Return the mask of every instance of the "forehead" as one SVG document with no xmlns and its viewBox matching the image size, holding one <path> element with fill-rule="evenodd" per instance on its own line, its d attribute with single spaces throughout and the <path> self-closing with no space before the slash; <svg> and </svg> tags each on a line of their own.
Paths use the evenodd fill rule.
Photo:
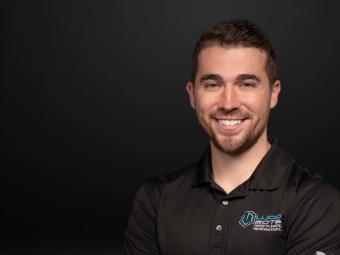
<svg viewBox="0 0 340 255">
<path fill-rule="evenodd" d="M 254 74 L 260 77 L 267 76 L 265 69 L 267 57 L 266 53 L 257 48 L 249 47 L 244 47 L 240 46 L 236 47 L 228 47 L 214 46 L 202 50 L 198 57 L 198 68 L 196 78 L 197 78 L 210 73 L 219 74 L 223 77 L 224 76 L 227 78 L 231 78 L 240 74 Z"/>
</svg>

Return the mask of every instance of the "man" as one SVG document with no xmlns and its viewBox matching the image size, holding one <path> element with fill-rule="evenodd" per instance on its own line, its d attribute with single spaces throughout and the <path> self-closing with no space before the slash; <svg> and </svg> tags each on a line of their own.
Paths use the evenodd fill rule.
<svg viewBox="0 0 340 255">
<path fill-rule="evenodd" d="M 174 255 L 189 254 L 275 255 L 282 254 L 289 255 L 340 254 L 340 192 L 316 174 L 301 166 L 287 153 L 282 149 L 277 138 L 267 137 L 267 125 L 270 111 L 277 103 L 281 85 L 277 75 L 275 54 L 266 35 L 259 27 L 247 20 L 232 20 L 218 24 L 204 32 L 196 45 L 192 60 L 192 77 L 186 88 L 189 95 L 191 105 L 195 110 L 200 124 L 210 139 L 210 144 L 198 162 L 173 173 L 149 179 L 139 190 L 134 200 L 125 234 L 125 246 L 127 254 L 165 254 Z"/>
</svg>

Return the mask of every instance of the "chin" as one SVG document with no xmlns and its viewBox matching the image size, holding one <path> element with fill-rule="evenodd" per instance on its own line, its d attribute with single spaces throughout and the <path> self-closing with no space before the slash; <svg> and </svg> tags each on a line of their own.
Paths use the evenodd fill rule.
<svg viewBox="0 0 340 255">
<path fill-rule="evenodd" d="M 228 155 L 237 155 L 242 153 L 248 150 L 254 146 L 258 141 L 261 136 L 262 136 L 263 132 L 259 132 L 257 133 L 247 134 L 242 137 L 236 137 L 229 136 L 221 138 L 213 137 L 210 139 L 216 148 L 222 152 Z"/>
</svg>

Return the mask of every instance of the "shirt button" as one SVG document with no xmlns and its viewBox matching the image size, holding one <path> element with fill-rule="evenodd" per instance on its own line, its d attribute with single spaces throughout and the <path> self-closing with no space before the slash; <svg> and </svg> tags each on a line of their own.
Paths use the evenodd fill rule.
<svg viewBox="0 0 340 255">
<path fill-rule="evenodd" d="M 228 205 L 228 201 L 227 200 L 223 200 L 222 203 L 224 205 Z"/>
<path fill-rule="evenodd" d="M 222 230 L 222 226 L 221 225 L 217 225 L 216 229 L 217 231 L 221 231 Z"/>
</svg>

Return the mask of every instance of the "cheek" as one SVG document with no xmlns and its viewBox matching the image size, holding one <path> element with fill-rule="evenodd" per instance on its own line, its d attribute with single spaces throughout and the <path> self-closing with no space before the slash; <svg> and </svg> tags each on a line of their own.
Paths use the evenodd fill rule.
<svg viewBox="0 0 340 255">
<path fill-rule="evenodd" d="M 248 97 L 244 102 L 244 104 L 248 109 L 256 114 L 257 113 L 262 114 L 260 113 L 266 112 L 270 109 L 270 105 L 271 103 L 269 98 L 267 97 L 269 96 L 265 96 L 261 97 Z"/>
<path fill-rule="evenodd" d="M 219 99 L 217 94 L 215 93 L 206 93 L 202 94 L 198 93 L 196 96 L 196 105 L 200 107 L 201 108 L 207 109 L 213 107 L 213 106 L 218 104 Z"/>
<path fill-rule="evenodd" d="M 206 98 L 200 100 L 196 100 L 196 110 L 198 110 L 200 112 L 205 113 L 209 112 L 215 108 L 214 105 L 216 105 L 213 100 L 210 100 Z"/>
</svg>

